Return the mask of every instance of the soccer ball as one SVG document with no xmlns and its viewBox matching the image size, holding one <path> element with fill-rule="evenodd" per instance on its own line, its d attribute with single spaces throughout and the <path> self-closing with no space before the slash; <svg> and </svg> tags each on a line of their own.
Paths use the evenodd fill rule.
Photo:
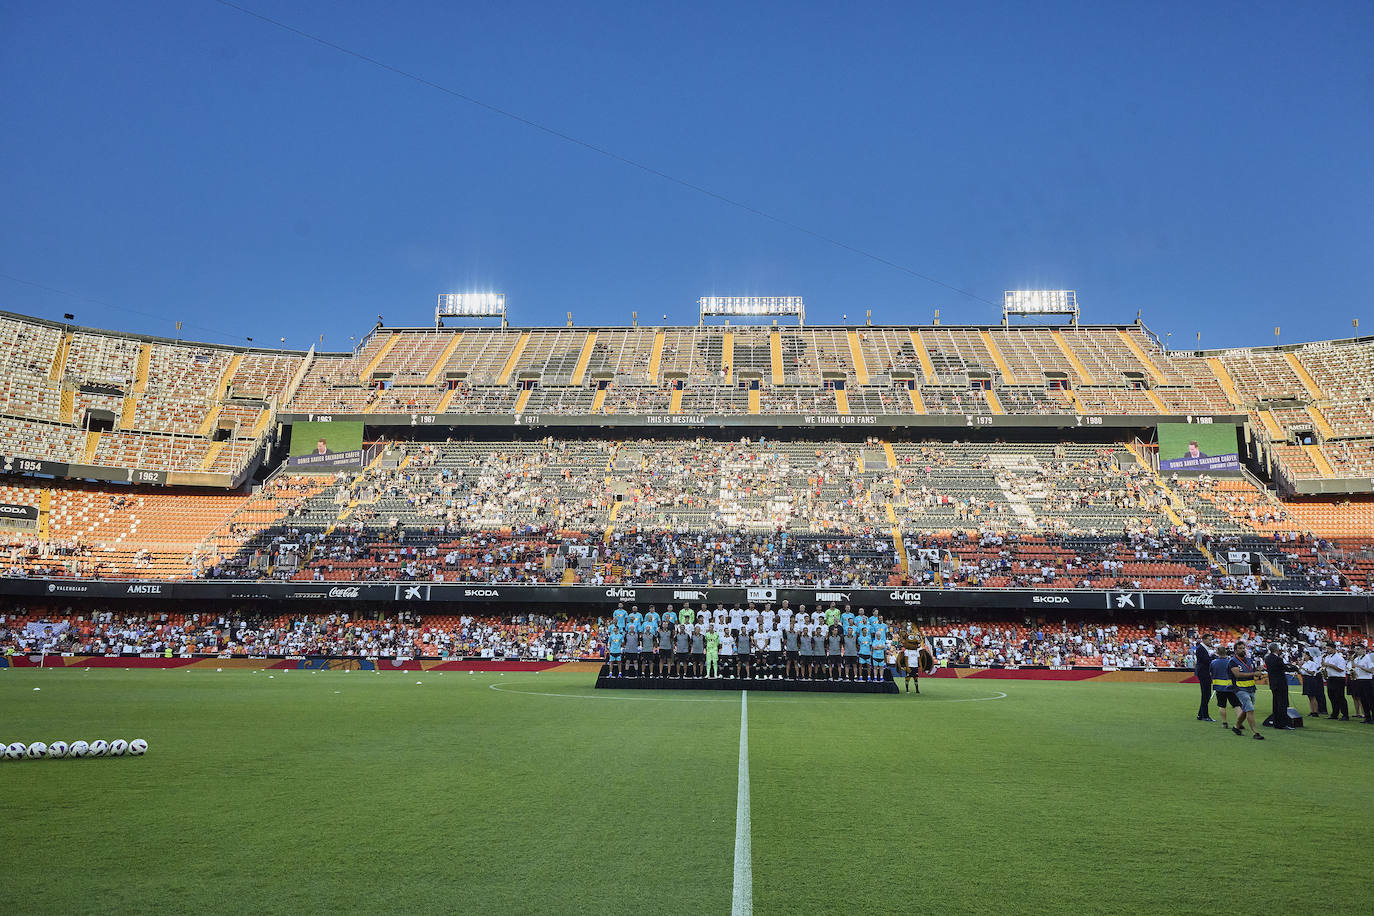
<svg viewBox="0 0 1374 916">
<path fill-rule="evenodd" d="M 71 757 L 76 758 L 87 757 L 89 750 L 89 746 L 86 741 L 79 740 L 73 742 L 70 746 L 69 753 Z"/>
<path fill-rule="evenodd" d="M 124 755 L 128 747 L 128 743 L 122 739 L 117 739 L 109 744 L 109 756 L 116 757 L 120 757 Z"/>
<path fill-rule="evenodd" d="M 103 740 L 97 740 L 90 743 L 88 754 L 91 757 L 102 757 L 107 754 L 109 747 L 108 743 Z"/>
<path fill-rule="evenodd" d="M 48 746 L 47 755 L 49 759 L 59 759 L 67 756 L 69 748 L 65 742 L 59 741 L 55 741 Z"/>
<path fill-rule="evenodd" d="M 20 759 L 24 757 L 26 751 L 26 747 L 23 743 L 15 742 L 7 746 L 4 750 L 4 755 L 7 759 L 14 760 Z"/>
<path fill-rule="evenodd" d="M 133 756 L 140 756 L 146 753 L 148 746 L 147 740 L 142 739 L 133 739 L 128 746 L 128 753 Z"/>
<path fill-rule="evenodd" d="M 46 756 L 47 752 L 47 745 L 42 742 L 34 742 L 27 747 L 27 755 L 29 759 L 40 759 Z"/>
</svg>

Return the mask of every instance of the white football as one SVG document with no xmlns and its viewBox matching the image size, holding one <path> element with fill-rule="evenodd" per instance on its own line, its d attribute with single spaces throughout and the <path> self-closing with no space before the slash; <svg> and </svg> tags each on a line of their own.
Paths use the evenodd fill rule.
<svg viewBox="0 0 1374 916">
<path fill-rule="evenodd" d="M 133 756 L 140 756 L 146 753 L 149 744 L 143 739 L 134 739 L 129 742 L 128 749 L 128 753 Z"/>
<path fill-rule="evenodd" d="M 26 747 L 22 742 L 15 742 L 8 745 L 4 751 L 4 755 L 7 759 L 14 760 L 20 759 L 25 755 Z"/>
<path fill-rule="evenodd" d="M 46 756 L 47 752 L 47 747 L 45 743 L 41 742 L 34 742 L 27 747 L 27 756 L 31 759 L 40 759 Z"/>
<path fill-rule="evenodd" d="M 47 757 L 51 759 L 59 759 L 67 756 L 69 748 L 65 742 L 60 741 L 56 741 L 48 745 Z"/>
<path fill-rule="evenodd" d="M 89 746 L 87 742 L 80 740 L 76 740 L 70 746 L 69 753 L 72 758 L 82 758 L 87 756 L 89 751 Z"/>
<path fill-rule="evenodd" d="M 98 739 L 90 744 L 88 756 L 95 757 L 104 757 L 108 752 L 109 746 L 106 741 Z"/>
<path fill-rule="evenodd" d="M 116 757 L 120 757 L 124 755 L 128 747 L 128 743 L 123 739 L 117 739 L 109 744 L 109 756 Z"/>
</svg>

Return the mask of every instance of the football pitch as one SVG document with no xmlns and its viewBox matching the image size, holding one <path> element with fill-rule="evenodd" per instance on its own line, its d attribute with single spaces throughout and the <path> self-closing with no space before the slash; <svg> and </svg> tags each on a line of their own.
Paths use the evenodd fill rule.
<svg viewBox="0 0 1374 916">
<path fill-rule="evenodd" d="M 755 693 L 747 695 L 747 784 L 741 763 L 742 698 L 731 692 L 595 692 L 591 672 L 542 674 L 166 670 L 0 670 L 0 738 L 6 742 L 143 737 L 151 746 L 145 758 L 1 762 L 0 879 L 12 903 L 39 912 L 384 910 L 393 912 L 726 913 L 743 904 L 760 914 L 860 912 L 1093 913 L 1206 912 L 1223 899 L 1278 912 L 1363 911 L 1369 888 L 1358 845 L 1374 808 L 1374 726 L 1323 721 L 1259 742 L 1195 720 L 1196 686 L 927 679 L 921 696 Z M 737 823 L 741 784 L 748 785 L 747 823 Z M 749 853 L 737 864 L 737 832 Z"/>
</svg>

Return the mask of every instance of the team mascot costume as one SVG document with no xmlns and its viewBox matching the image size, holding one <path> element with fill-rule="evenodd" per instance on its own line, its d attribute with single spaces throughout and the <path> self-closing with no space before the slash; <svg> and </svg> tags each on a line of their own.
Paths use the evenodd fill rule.
<svg viewBox="0 0 1374 916">
<path fill-rule="evenodd" d="M 901 650 L 898 654 L 898 670 L 904 677 L 907 692 L 911 692 L 913 680 L 916 684 L 915 693 L 919 694 L 919 678 L 921 674 L 932 675 L 936 669 L 934 656 L 923 637 L 913 624 L 908 621 L 900 638 Z"/>
</svg>

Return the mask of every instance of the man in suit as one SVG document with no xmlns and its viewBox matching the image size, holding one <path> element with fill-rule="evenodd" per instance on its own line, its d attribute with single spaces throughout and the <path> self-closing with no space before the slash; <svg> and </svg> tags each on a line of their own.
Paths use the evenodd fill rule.
<svg viewBox="0 0 1374 916">
<path fill-rule="evenodd" d="M 1268 646 L 1268 654 L 1263 659 L 1271 692 L 1272 704 L 1270 723 L 1276 730 L 1293 730 L 1288 713 L 1289 703 L 1287 674 L 1291 668 L 1280 655 L 1280 645 L 1272 641 Z"/>
<path fill-rule="evenodd" d="M 1211 664 L 1215 657 L 1212 648 L 1214 644 L 1214 637 L 1203 635 L 1198 640 L 1194 647 L 1195 662 L 1194 672 L 1199 682 L 1201 690 L 1201 699 L 1197 717 L 1197 721 L 1214 722 L 1209 713 L 1209 703 L 1213 687 L 1210 669 Z"/>
</svg>

